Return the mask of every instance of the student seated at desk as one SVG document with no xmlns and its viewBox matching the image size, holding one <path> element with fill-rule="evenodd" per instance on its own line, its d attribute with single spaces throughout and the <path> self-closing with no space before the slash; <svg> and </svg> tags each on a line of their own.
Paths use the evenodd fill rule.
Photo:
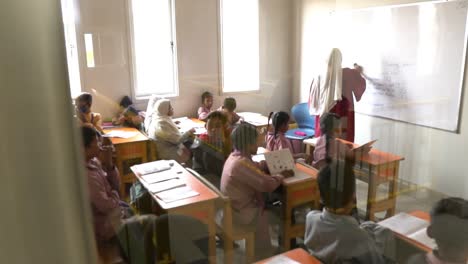
<svg viewBox="0 0 468 264">
<path fill-rule="evenodd" d="M 282 173 L 284 175 L 270 175 L 265 173 L 261 165 L 253 161 L 251 157 L 257 150 L 257 141 L 258 133 L 254 127 L 248 124 L 241 124 L 234 129 L 231 135 L 234 149 L 226 161 L 223 170 L 221 180 L 221 191 L 231 199 L 231 204 L 233 211 L 233 223 L 241 227 L 248 228 L 253 228 L 256 230 L 255 237 L 255 245 L 257 256 L 271 256 L 272 252 L 267 214 L 264 210 L 264 200 L 262 194 L 264 192 L 271 192 L 279 187 L 284 177 L 291 175 L 291 171 L 286 171 Z"/>
<path fill-rule="evenodd" d="M 131 100 L 128 96 L 124 96 L 121 101 L 119 105 L 120 109 L 116 116 L 112 121 L 113 125 L 119 125 L 136 128 L 143 131 L 144 115 L 144 111 L 139 111 L 133 106 L 133 102 Z"/>
<path fill-rule="evenodd" d="M 223 106 L 218 109 L 218 110 L 222 111 L 226 114 L 229 128 L 232 130 L 237 123 L 241 120 L 241 118 L 235 111 L 237 105 L 236 102 L 235 98 L 231 97 L 228 97 L 224 99 Z"/>
<path fill-rule="evenodd" d="M 208 116 L 212 111 L 211 109 L 213 105 L 213 94 L 207 91 L 203 93 L 201 97 L 202 101 L 202 106 L 200 106 L 197 112 L 198 114 L 198 119 L 203 121 L 207 121 L 206 120 Z"/>
<path fill-rule="evenodd" d="M 91 93 L 84 92 L 79 95 L 75 100 L 75 113 L 78 121 L 80 125 L 90 124 L 97 130 L 101 133 L 103 133 L 102 124 L 102 119 L 100 113 L 95 113 L 91 111 L 92 101 L 93 99 Z"/>
<path fill-rule="evenodd" d="M 442 264 L 457 263 L 464 264 L 468 263 L 468 201 L 461 198 L 456 198 L 452 197 L 443 199 L 437 202 L 431 210 L 431 221 L 430 225 L 427 229 L 427 235 L 435 240 L 437 244 L 437 248 L 430 253 L 413 256 L 408 262 L 411 264 L 423 263 L 434 264 Z"/>
<path fill-rule="evenodd" d="M 155 140 L 158 159 L 175 160 L 180 163 L 189 163 L 188 166 L 191 166 L 191 152 L 184 144 L 192 137 L 195 130 L 191 129 L 183 134 L 180 133 L 178 128 L 172 119 L 174 111 L 169 99 L 159 99 L 154 106 L 154 112 L 152 115 L 152 120 L 148 129 L 148 137 Z"/>
<path fill-rule="evenodd" d="M 394 257 L 394 243 L 393 234 L 390 230 L 368 221 L 360 226 L 357 220 L 351 215 L 355 204 L 355 177 L 353 172 L 352 163 L 345 160 L 335 160 L 330 162 L 320 170 L 317 179 L 321 198 L 324 205 L 323 211 L 313 211 L 309 213 L 306 218 L 305 245 L 310 252 L 324 263 L 386 263 L 386 259 L 383 255 L 391 259 Z"/>
<path fill-rule="evenodd" d="M 269 130 L 270 119 L 272 120 L 273 130 L 267 133 L 266 140 L 266 149 L 269 151 L 281 150 L 286 148 L 290 150 L 292 154 L 294 159 L 298 159 L 301 158 L 306 160 L 306 163 L 310 163 L 310 158 L 308 154 L 302 153 L 293 153 L 293 148 L 290 140 L 286 138 L 285 134 L 289 129 L 289 124 L 290 118 L 289 114 L 283 111 L 273 113 L 272 111 L 269 115 L 268 120 L 267 130 Z"/>
<path fill-rule="evenodd" d="M 348 158 L 352 160 L 356 158 L 357 155 L 362 155 L 370 151 L 371 147 L 364 148 L 357 153 L 352 150 L 353 146 L 352 144 L 346 144 L 339 140 L 336 140 L 338 135 L 340 134 L 340 129 L 341 125 L 339 116 L 333 113 L 324 113 L 320 118 L 320 124 L 321 136 L 318 138 L 313 155 L 313 160 L 312 165 L 319 170 L 327 164 L 327 156 L 328 156 L 334 159 L 341 159 Z"/>
<path fill-rule="evenodd" d="M 232 144 L 229 131 L 226 126 L 227 122 L 227 117 L 220 111 L 215 111 L 210 113 L 206 119 L 206 130 L 208 131 L 198 136 L 202 143 L 201 147 L 202 153 L 202 160 L 204 168 L 209 172 L 213 172 L 217 175 L 221 175 L 223 166 L 226 159 L 232 151 Z"/>
<path fill-rule="evenodd" d="M 136 216 L 130 217 L 128 205 L 121 201 L 119 195 L 120 181 L 119 174 L 113 163 L 112 158 L 113 146 L 109 139 L 105 138 L 101 141 L 96 130 L 92 127 L 88 125 L 81 128 L 82 136 L 84 147 L 84 157 L 86 162 L 87 178 L 88 187 L 93 219 L 95 237 L 97 245 L 100 250 L 117 246 L 122 243 L 132 243 L 125 234 L 121 234 L 120 231 L 123 226 L 134 223 L 140 230 L 142 235 L 145 229 L 144 237 L 149 236 L 145 241 L 152 241 L 151 236 L 155 233 L 150 231 L 155 220 L 155 216 Z M 147 249 L 156 252 L 149 247 L 145 248 L 143 242 L 144 238 L 139 234 L 133 234 L 140 237 L 139 241 L 143 251 Z M 151 263 L 150 261 L 143 263 Z"/>
</svg>

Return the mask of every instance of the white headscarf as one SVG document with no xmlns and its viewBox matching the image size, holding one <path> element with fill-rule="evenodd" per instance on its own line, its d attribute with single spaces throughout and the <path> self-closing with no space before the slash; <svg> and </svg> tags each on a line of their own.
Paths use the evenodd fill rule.
<svg viewBox="0 0 468 264">
<path fill-rule="evenodd" d="M 150 98 L 147 105 L 146 114 L 144 122 L 145 133 L 149 134 L 149 128 L 151 127 L 152 119 L 154 111 L 154 106 L 157 100 L 158 100 L 157 96 L 153 94 Z"/>
<path fill-rule="evenodd" d="M 314 79 L 311 84 L 309 98 L 309 111 L 311 115 L 322 115 L 327 112 L 329 112 L 336 102 L 342 99 L 342 56 L 340 50 L 334 47 L 331 52 L 327 61 L 327 68 L 325 72 Z"/>
<path fill-rule="evenodd" d="M 148 136 L 153 139 L 159 139 L 167 141 L 176 144 L 180 143 L 182 135 L 180 134 L 179 130 L 175 124 L 170 116 L 168 116 L 169 109 L 171 104 L 169 99 L 159 99 L 154 105 L 153 109 L 152 120 L 150 126 L 148 130 Z"/>
</svg>

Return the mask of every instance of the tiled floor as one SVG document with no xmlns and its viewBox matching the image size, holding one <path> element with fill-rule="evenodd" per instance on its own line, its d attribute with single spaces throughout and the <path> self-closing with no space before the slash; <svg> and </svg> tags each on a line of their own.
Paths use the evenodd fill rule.
<svg viewBox="0 0 468 264">
<path fill-rule="evenodd" d="M 398 193 L 396 209 L 397 213 L 402 212 L 408 212 L 418 210 L 429 212 L 433 204 L 437 201 L 447 196 L 423 187 L 419 187 L 414 184 L 402 181 L 398 185 Z M 357 181 L 357 190 L 358 208 L 360 212 L 364 212 L 365 210 L 367 198 L 367 183 Z M 245 249 L 243 240 L 236 242 L 238 246 L 235 250 L 234 255 L 234 263 L 245 263 Z M 222 248 L 218 246 L 217 251 L 217 263 L 224 263 L 224 254 Z M 219 186 L 220 177 L 213 175 L 205 175 L 209 180 L 217 186 Z M 273 245 L 277 247 L 277 228 L 273 226 L 272 231 Z M 381 185 L 378 190 L 378 197 L 381 197 L 386 194 L 387 186 Z M 379 217 L 383 217 L 383 213 L 376 215 Z"/>
</svg>

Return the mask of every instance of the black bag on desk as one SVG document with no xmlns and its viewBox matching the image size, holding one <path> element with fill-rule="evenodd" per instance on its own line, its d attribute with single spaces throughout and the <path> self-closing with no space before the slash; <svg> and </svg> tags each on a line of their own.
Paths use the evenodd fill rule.
<svg viewBox="0 0 468 264">
<path fill-rule="evenodd" d="M 130 205 L 135 208 L 138 212 L 140 214 L 148 214 L 152 213 L 152 206 L 151 195 L 141 183 L 137 181 L 131 187 L 129 192 L 130 194 Z"/>
</svg>

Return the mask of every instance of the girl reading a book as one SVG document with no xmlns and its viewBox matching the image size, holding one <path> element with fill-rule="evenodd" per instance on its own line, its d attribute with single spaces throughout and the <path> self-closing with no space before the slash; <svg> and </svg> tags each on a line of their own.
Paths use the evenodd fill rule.
<svg viewBox="0 0 468 264">
<path fill-rule="evenodd" d="M 285 171 L 278 175 L 270 175 L 265 172 L 262 164 L 252 161 L 251 155 L 256 153 L 258 147 L 257 142 L 258 133 L 254 127 L 248 124 L 241 124 L 234 129 L 231 136 L 234 149 L 226 161 L 223 170 L 221 180 L 221 191 L 230 198 L 233 211 L 233 223 L 241 228 L 251 229 L 255 229 L 256 247 L 257 256 L 271 256 L 272 252 L 269 230 L 268 229 L 268 217 L 264 208 L 263 192 L 271 192 L 281 185 L 283 178 L 290 175 L 292 171 Z"/>
</svg>

